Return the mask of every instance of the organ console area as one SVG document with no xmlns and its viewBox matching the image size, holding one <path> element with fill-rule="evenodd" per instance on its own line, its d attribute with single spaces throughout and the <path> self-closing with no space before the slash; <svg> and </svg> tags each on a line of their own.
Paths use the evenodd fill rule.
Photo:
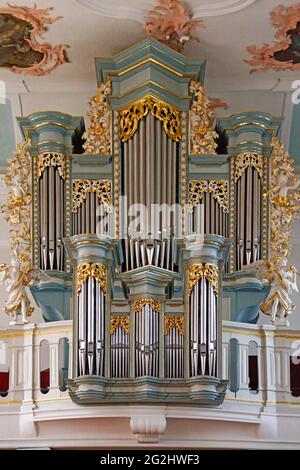
<svg viewBox="0 0 300 470">
<path fill-rule="evenodd" d="M 266 113 L 244 112 L 221 118 L 209 126 L 203 116 L 210 111 L 202 104 L 197 89 L 204 93 L 205 61 L 189 59 L 154 39 L 147 39 L 113 57 L 96 59 L 98 92 L 86 123 L 80 118 L 57 112 L 34 113 L 18 120 L 25 137 L 31 138 L 31 148 L 33 184 L 32 213 L 33 264 L 49 275 L 51 281 L 34 287 L 32 292 L 40 308 L 47 312 L 47 321 L 58 321 L 58 311 L 63 319 L 73 318 L 73 359 L 72 378 L 68 382 L 70 396 L 76 404 L 124 403 L 135 402 L 195 403 L 204 406 L 219 406 L 224 400 L 227 384 L 222 378 L 222 318 L 227 304 L 231 319 L 236 319 L 240 310 L 247 306 L 245 293 L 251 292 L 252 304 L 259 303 L 265 294 L 265 289 L 249 268 L 252 263 L 268 257 L 269 235 L 267 228 L 268 200 L 262 196 L 269 188 L 269 170 L 272 138 L 278 134 L 281 120 Z M 81 141 L 85 125 L 85 141 Z"/>
</svg>

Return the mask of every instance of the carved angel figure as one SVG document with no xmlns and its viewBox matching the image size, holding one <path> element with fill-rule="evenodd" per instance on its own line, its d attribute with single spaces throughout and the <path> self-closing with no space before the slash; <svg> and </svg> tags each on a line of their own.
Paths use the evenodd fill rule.
<svg viewBox="0 0 300 470">
<path fill-rule="evenodd" d="M 191 33 L 194 28 L 199 26 L 204 27 L 202 20 L 193 20 L 179 0 L 159 0 L 158 4 L 145 16 L 146 22 L 144 28 L 148 35 L 157 39 L 165 43 L 174 49 L 180 52 L 183 50 L 187 42 L 194 40 L 198 41 L 198 38 L 193 37 Z"/>
<path fill-rule="evenodd" d="M 34 310 L 30 305 L 30 301 L 27 294 L 26 287 L 32 283 L 41 280 L 45 281 L 49 280 L 49 277 L 38 269 L 31 268 L 27 266 L 22 266 L 20 262 L 13 258 L 11 267 L 5 264 L 0 264 L 0 282 L 5 284 L 8 295 L 6 303 L 3 310 L 6 314 L 10 315 L 13 319 L 10 323 L 10 325 L 23 324 L 28 323 L 27 317 L 31 315 Z"/>
<path fill-rule="evenodd" d="M 258 262 L 256 273 L 259 278 L 270 283 L 271 287 L 270 291 L 266 299 L 261 303 L 260 308 L 263 313 L 271 316 L 272 323 L 275 324 L 288 326 L 289 324 L 287 318 L 293 311 L 295 307 L 292 302 L 290 297 L 293 291 L 298 292 L 296 275 L 299 274 L 294 266 L 288 265 L 288 260 L 285 256 L 281 258 L 268 261 Z"/>
</svg>

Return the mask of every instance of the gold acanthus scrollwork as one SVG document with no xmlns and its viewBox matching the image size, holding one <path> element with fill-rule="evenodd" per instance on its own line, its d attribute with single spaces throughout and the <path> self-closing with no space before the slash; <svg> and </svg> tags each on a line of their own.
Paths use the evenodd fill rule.
<svg viewBox="0 0 300 470">
<path fill-rule="evenodd" d="M 52 152 L 48 152 L 38 155 L 37 160 L 37 166 L 38 178 L 40 178 L 47 167 L 56 167 L 58 171 L 61 178 L 65 180 L 65 174 L 66 170 L 65 163 L 65 158 L 64 154 L 60 153 Z"/>
<path fill-rule="evenodd" d="M 204 193 L 211 193 L 214 198 L 218 203 L 224 213 L 229 213 L 228 194 L 228 182 L 225 180 L 191 180 L 189 186 L 189 207 L 191 211 L 195 207 L 202 202 Z"/>
<path fill-rule="evenodd" d="M 227 109 L 229 107 L 225 102 L 218 99 L 211 99 L 207 97 L 203 85 L 198 81 L 193 80 L 190 82 L 189 91 L 194 97 L 189 114 L 190 130 L 190 155 L 216 155 L 217 143 L 218 135 L 214 128 L 215 117 L 214 110 L 219 107 Z"/>
<path fill-rule="evenodd" d="M 243 152 L 235 157 L 234 162 L 234 178 L 236 183 L 240 177 L 241 177 L 246 169 L 250 167 L 254 167 L 258 173 L 261 179 L 263 177 L 264 169 L 264 157 L 260 153 L 250 152 Z"/>
<path fill-rule="evenodd" d="M 113 335 L 118 327 L 119 327 L 123 328 L 126 334 L 128 335 L 130 331 L 130 322 L 128 314 L 127 316 L 112 316 L 110 320 L 110 335 Z"/>
<path fill-rule="evenodd" d="M 112 91 L 111 82 L 107 81 L 106 83 L 99 83 L 97 95 L 92 97 L 89 102 L 90 109 L 87 113 L 90 123 L 88 131 L 83 134 L 83 138 L 85 141 L 83 145 L 86 154 L 95 154 L 104 156 L 111 155 L 112 127 L 112 114 L 111 107 L 108 101 Z"/>
<path fill-rule="evenodd" d="M 73 214 L 77 212 L 79 208 L 87 198 L 88 193 L 96 193 L 97 199 L 99 204 L 105 205 L 110 209 L 112 205 L 112 201 L 111 180 L 86 180 L 74 179 L 73 182 L 73 189 L 72 210 Z"/>
<path fill-rule="evenodd" d="M 166 103 L 151 95 L 149 95 L 121 109 L 120 114 L 121 137 L 123 142 L 125 142 L 133 137 L 138 128 L 139 121 L 150 112 L 152 115 L 163 123 L 164 130 L 168 136 L 168 137 L 177 142 L 181 139 L 180 118 L 180 111 L 172 105 Z"/>
<path fill-rule="evenodd" d="M 134 309 L 135 313 L 137 313 L 141 311 L 144 307 L 146 304 L 150 305 L 151 309 L 156 312 L 159 313 L 160 311 L 160 302 L 151 298 L 143 298 L 136 300 L 134 303 Z"/>
<path fill-rule="evenodd" d="M 81 291 L 82 287 L 89 278 L 95 279 L 98 283 L 102 289 L 105 294 L 106 292 L 106 273 L 107 271 L 105 266 L 101 264 L 97 263 L 83 263 L 78 265 L 76 271 L 76 275 L 77 295 L 79 295 Z"/>
<path fill-rule="evenodd" d="M 299 216 L 300 212 L 300 191 L 299 187 L 300 183 L 295 174 L 294 162 L 291 158 L 277 138 L 273 138 L 272 143 L 273 150 L 271 158 L 271 189 L 264 196 L 269 196 L 270 204 L 270 220 L 271 236 L 270 245 L 272 258 L 276 257 L 278 258 L 287 257 L 291 251 L 291 233 L 293 224 Z"/>
<path fill-rule="evenodd" d="M 179 334 L 183 336 L 184 334 L 184 316 L 182 315 L 178 315 L 176 316 L 167 316 L 165 317 L 164 326 L 164 334 L 167 335 L 170 331 L 172 328 L 176 328 L 178 330 Z"/>
<path fill-rule="evenodd" d="M 188 284 L 189 290 L 189 294 L 190 296 L 194 288 L 194 287 L 200 279 L 206 279 L 210 283 L 211 283 L 216 294 L 218 294 L 219 274 L 219 269 L 216 265 L 209 263 L 195 263 L 189 267 L 188 273 L 189 275 L 189 280 Z"/>
</svg>

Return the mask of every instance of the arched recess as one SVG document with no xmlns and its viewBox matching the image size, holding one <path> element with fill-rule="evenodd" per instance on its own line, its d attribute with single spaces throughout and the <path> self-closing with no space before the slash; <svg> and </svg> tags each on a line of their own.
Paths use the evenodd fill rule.
<svg viewBox="0 0 300 470">
<path fill-rule="evenodd" d="M 7 353 L 7 345 L 5 341 L 0 341 L 0 397 L 5 397 L 8 395 L 9 387 L 9 369 Z"/>
<path fill-rule="evenodd" d="M 59 387 L 60 391 L 65 391 L 67 390 L 66 379 L 68 378 L 69 360 L 69 340 L 65 337 L 64 337 L 59 340 L 58 349 L 58 356 L 59 378 Z"/>
<path fill-rule="evenodd" d="M 258 346 L 256 342 L 255 341 L 251 341 L 249 342 L 248 351 L 248 364 L 249 384 L 249 388 L 251 392 L 258 393 L 259 386 L 258 355 Z"/>
<path fill-rule="evenodd" d="M 45 394 L 49 392 L 50 386 L 50 349 L 49 342 L 46 340 L 42 340 L 40 343 L 40 389 L 43 394 Z"/>
</svg>

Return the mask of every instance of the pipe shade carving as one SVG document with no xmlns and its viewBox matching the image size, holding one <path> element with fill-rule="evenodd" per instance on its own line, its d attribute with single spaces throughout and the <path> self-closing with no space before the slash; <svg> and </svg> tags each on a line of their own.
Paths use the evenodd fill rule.
<svg viewBox="0 0 300 470">
<path fill-rule="evenodd" d="M 168 137 L 177 142 L 181 139 L 180 126 L 180 112 L 175 107 L 164 102 L 153 96 L 146 96 L 146 97 L 124 108 L 120 112 L 120 120 L 122 141 L 125 142 L 133 137 L 138 128 L 140 120 L 150 112 L 154 117 L 162 122 L 164 130 L 168 136 Z"/>
</svg>

